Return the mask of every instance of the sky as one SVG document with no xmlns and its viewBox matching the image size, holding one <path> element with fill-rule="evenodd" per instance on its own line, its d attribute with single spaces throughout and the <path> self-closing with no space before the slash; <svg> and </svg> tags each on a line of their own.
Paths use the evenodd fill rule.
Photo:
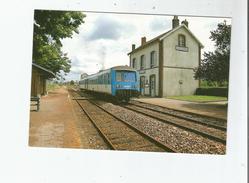
<svg viewBox="0 0 249 183">
<path fill-rule="evenodd" d="M 83 13 L 87 16 L 84 19 L 84 23 L 79 26 L 79 34 L 74 34 L 72 38 L 67 38 L 62 40 L 63 47 L 62 48 L 63 52 L 67 53 L 72 63 L 71 71 L 65 77 L 66 81 L 75 80 L 79 80 L 81 73 L 93 74 L 97 72 L 101 69 L 105 69 L 119 65 L 129 65 L 129 56 L 126 54 L 131 51 L 132 44 L 135 44 L 137 48 L 141 43 L 141 37 L 145 36 L 147 41 L 171 29 L 172 27 L 172 20 L 173 16 L 143 15 L 120 14 L 102 13 Z M 202 53 L 209 51 L 213 51 L 215 49 L 214 42 L 209 39 L 210 35 L 210 31 L 215 30 L 217 26 L 217 24 L 226 20 L 227 24 L 231 24 L 231 19 L 219 18 L 195 17 L 190 17 L 178 16 L 180 22 L 186 19 L 189 23 L 189 28 L 204 46 Z"/>
</svg>

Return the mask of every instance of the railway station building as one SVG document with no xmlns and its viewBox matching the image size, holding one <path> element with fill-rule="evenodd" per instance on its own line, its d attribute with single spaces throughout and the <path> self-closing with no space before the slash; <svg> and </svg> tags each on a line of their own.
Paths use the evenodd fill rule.
<svg viewBox="0 0 249 183">
<path fill-rule="evenodd" d="M 200 65 L 202 44 L 190 30 L 187 20 L 182 21 L 180 25 L 177 15 L 172 20 L 172 29 L 146 42 L 146 37 L 141 37 L 141 45 L 137 49 L 135 44 L 132 44 L 132 50 L 128 54 L 130 58 L 130 66 L 139 71 L 140 77 L 140 89 L 141 95 L 145 95 L 153 97 L 164 97 L 171 96 L 190 95 L 194 94 L 200 83 L 199 80 L 194 80 L 194 73 L 193 69 Z"/>
<path fill-rule="evenodd" d="M 51 71 L 33 62 L 32 64 L 32 68 L 31 89 L 31 96 L 34 97 L 41 97 L 39 96 L 47 94 L 47 90 L 46 85 L 47 80 L 50 79 L 55 78 L 55 74 Z"/>
</svg>

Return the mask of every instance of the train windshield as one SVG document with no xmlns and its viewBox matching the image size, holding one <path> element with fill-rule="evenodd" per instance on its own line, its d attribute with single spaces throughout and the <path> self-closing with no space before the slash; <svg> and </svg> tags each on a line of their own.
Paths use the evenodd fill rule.
<svg viewBox="0 0 249 183">
<path fill-rule="evenodd" d="M 135 82 L 136 80 L 136 73 L 133 71 L 116 71 L 116 81 L 129 82 Z"/>
</svg>

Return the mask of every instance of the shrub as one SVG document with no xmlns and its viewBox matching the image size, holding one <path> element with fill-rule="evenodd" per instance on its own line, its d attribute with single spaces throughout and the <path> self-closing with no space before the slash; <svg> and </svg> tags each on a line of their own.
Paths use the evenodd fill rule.
<svg viewBox="0 0 249 183">
<path fill-rule="evenodd" d="M 200 95 L 215 96 L 219 96 L 228 97 L 228 88 L 197 88 L 195 93 L 196 95 Z"/>
</svg>

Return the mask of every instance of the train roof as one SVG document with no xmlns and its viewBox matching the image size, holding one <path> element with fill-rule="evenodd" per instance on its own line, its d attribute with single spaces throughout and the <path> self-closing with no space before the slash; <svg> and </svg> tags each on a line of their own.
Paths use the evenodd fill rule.
<svg viewBox="0 0 249 183">
<path fill-rule="evenodd" d="M 81 79 L 81 80 L 88 79 L 92 78 L 99 75 L 100 73 L 104 73 L 108 71 L 109 70 L 120 70 L 133 71 L 137 71 L 135 69 L 126 65 L 124 66 L 120 65 L 122 66 L 115 66 L 108 69 L 102 70 L 101 70 L 98 72 L 94 74 L 89 75 Z"/>
<path fill-rule="evenodd" d="M 116 66 L 111 68 L 111 69 L 116 70 L 126 70 L 137 71 L 135 69 L 126 65 L 124 66 Z"/>
</svg>

